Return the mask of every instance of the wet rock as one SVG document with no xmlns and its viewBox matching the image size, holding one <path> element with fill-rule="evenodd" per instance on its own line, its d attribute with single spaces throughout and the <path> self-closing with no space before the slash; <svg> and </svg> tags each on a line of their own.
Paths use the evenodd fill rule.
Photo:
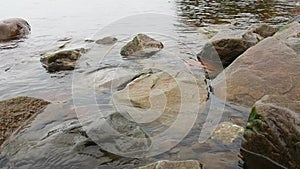
<svg viewBox="0 0 300 169">
<path fill-rule="evenodd" d="M 12 142 L 8 146 L 4 146 L 0 154 L 6 154 L 9 160 L 4 167 L 9 168 L 43 168 L 47 169 L 56 168 L 93 168 L 93 166 L 112 161 L 115 157 L 101 150 L 98 145 L 88 138 L 80 123 L 77 121 L 73 120 L 71 121 L 67 121 L 52 128 L 48 133 L 44 133 L 39 140 L 35 140 L 31 141 L 31 139 L 25 138 L 20 137 Z"/>
<path fill-rule="evenodd" d="M 213 139 L 219 140 L 225 144 L 229 144 L 231 143 L 238 138 L 239 134 L 243 133 L 244 130 L 243 127 L 236 125 L 230 122 L 221 122 L 213 133 L 211 137 Z"/>
<path fill-rule="evenodd" d="M 300 60 L 299 49 L 295 48 L 295 46 L 299 46 L 299 41 L 288 41 L 290 35 L 297 35 L 300 31 L 300 23 L 294 23 L 287 26 L 273 36 L 265 39 L 255 46 L 249 49 L 231 64 L 224 72 L 226 75 L 226 79 L 220 76 L 215 79 L 212 84 L 214 88 L 214 93 L 223 93 L 226 89 L 226 100 L 232 103 L 248 107 L 252 107 L 254 103 L 260 99 L 265 95 L 283 95 L 293 100 L 296 100 L 300 98 L 300 77 L 298 72 L 300 72 Z M 226 83 L 226 86 L 222 85 L 225 79 Z"/>
<path fill-rule="evenodd" d="M 158 52 L 159 51 L 164 47 L 162 43 L 156 40 L 155 40 L 148 36 L 143 34 L 138 34 L 133 40 L 129 42 L 123 47 L 122 48 L 120 54 L 123 56 L 128 56 L 145 57 L 150 56 Z"/>
<path fill-rule="evenodd" d="M 258 43 L 261 38 L 260 36 L 254 33 L 244 31 L 240 30 L 226 30 L 222 31 L 221 31 L 214 36 L 210 41 L 210 42 L 205 45 L 202 50 L 197 56 L 198 60 L 201 61 L 209 63 L 217 63 L 221 61 L 223 66 L 225 67 L 229 65 L 231 63 L 240 55 L 250 47 L 256 45 L 254 44 Z"/>
<path fill-rule="evenodd" d="M 255 104 L 250 115 L 246 129 L 244 134 L 244 138 L 242 144 L 242 154 L 246 163 L 249 168 L 264 169 L 266 162 L 258 161 L 254 164 L 250 163 L 256 158 L 262 158 L 269 163 L 272 163 L 273 168 L 300 168 L 300 127 L 300 105 L 299 101 L 293 101 L 288 98 L 274 95 L 270 96 L 267 95 L 257 102 Z"/>
<path fill-rule="evenodd" d="M 115 154 L 120 155 L 127 157 L 139 157 L 143 155 L 143 152 L 147 152 L 151 145 L 151 141 L 146 133 L 138 124 L 133 121 L 128 119 L 121 114 L 115 113 L 103 118 L 103 117 L 90 119 L 90 124 L 85 125 L 85 129 L 88 136 L 96 143 L 101 146 L 102 149 Z"/>
<path fill-rule="evenodd" d="M 31 28 L 27 21 L 23 20 L 25 19 L 17 18 L 12 18 L 8 19 L 0 21 L 0 41 L 7 40 L 16 39 L 24 37 L 29 34 L 30 34 Z"/>
<path fill-rule="evenodd" d="M 199 161 L 202 165 L 203 163 L 203 168 L 216 169 L 230 169 L 237 168 L 238 164 L 238 159 L 239 151 L 234 151 L 230 150 L 232 151 L 216 152 L 205 152 L 200 154 L 199 159 Z"/>
<path fill-rule="evenodd" d="M 225 30 L 219 31 L 216 35 L 211 38 L 209 43 L 205 44 L 202 50 L 197 56 L 198 60 L 206 66 L 215 65 L 216 68 L 210 73 L 210 78 L 214 78 L 219 73 L 223 70 L 223 67 L 227 67 L 229 65 L 239 56 L 249 48 L 255 45 L 264 38 L 271 36 L 279 30 L 276 28 L 266 24 L 259 24 L 248 30 Z"/>
<path fill-rule="evenodd" d="M 260 25 L 255 25 L 252 29 L 251 27 L 249 31 L 257 34 L 264 38 L 266 38 L 274 35 L 279 29 L 279 28 L 271 26 L 267 24 L 258 24 Z"/>
<path fill-rule="evenodd" d="M 110 37 L 105 37 L 96 41 L 95 43 L 105 45 L 112 45 L 116 43 L 118 39 L 114 37 L 112 37 L 108 36 Z"/>
<path fill-rule="evenodd" d="M 162 160 L 164 161 L 159 161 L 155 163 L 146 166 L 135 168 L 138 169 L 202 169 L 202 165 L 197 161 L 195 160 L 177 161 L 172 161 Z"/>
<path fill-rule="evenodd" d="M 203 79 L 187 72 L 174 72 L 170 74 L 163 72 L 156 72 L 151 70 L 150 71 L 139 75 L 122 90 L 114 93 L 112 97 L 112 102 L 119 112 L 128 112 L 132 118 L 136 121 L 143 123 L 151 122 L 157 120 L 161 123 L 167 125 L 171 124 L 181 112 L 181 107 L 186 116 L 197 113 L 206 102 L 208 98 L 207 86 Z"/>
<path fill-rule="evenodd" d="M 1 118 L 0 123 L 0 145 L 14 132 L 20 127 L 24 125 L 28 120 L 29 119 L 35 115 L 43 109 L 49 104 L 49 102 L 39 99 L 28 97 L 18 97 L 12 99 L 0 101 L 0 114 Z"/>
<path fill-rule="evenodd" d="M 54 72 L 68 70 L 74 70 L 76 65 L 76 61 L 80 58 L 81 54 L 85 52 L 85 49 L 81 48 L 80 49 L 68 50 L 63 50 L 59 51 L 49 54 L 44 54 L 40 60 L 45 68 L 50 72 Z"/>
</svg>

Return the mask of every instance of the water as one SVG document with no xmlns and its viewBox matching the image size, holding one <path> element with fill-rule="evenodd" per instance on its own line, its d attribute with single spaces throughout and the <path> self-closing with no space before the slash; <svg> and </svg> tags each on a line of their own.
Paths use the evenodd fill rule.
<svg viewBox="0 0 300 169">
<path fill-rule="evenodd" d="M 101 149 L 83 135 L 72 134 L 81 131 L 74 108 L 72 94 L 73 72 L 49 73 L 43 68 L 39 60 L 42 53 L 55 49 L 66 42 L 59 40 L 72 38 L 70 46 L 78 46 L 93 47 L 92 43 L 84 42 L 85 39 L 92 39 L 96 40 L 108 35 L 116 36 L 120 41 L 115 49 L 110 52 L 102 63 L 109 66 L 122 65 L 125 69 L 118 75 L 131 77 L 145 67 L 155 65 L 169 67 L 179 62 L 183 63 L 194 58 L 208 39 L 199 32 L 199 27 L 213 26 L 219 29 L 230 27 L 236 29 L 245 29 L 253 23 L 266 22 L 278 25 L 285 25 L 294 15 L 290 12 L 297 2 L 293 1 L 200 1 L 138 0 L 101 0 L 79 1 L 63 0 L 47 0 L 43 1 L 33 0 L 3 0 L 0 7 L 1 19 L 12 17 L 21 17 L 29 21 L 32 28 L 32 34 L 22 42 L 18 43 L 18 47 L 13 49 L 0 50 L 0 100 L 20 96 L 31 96 L 45 99 L 53 103 L 30 124 L 26 125 L 22 131 L 13 136 L 5 147 L 0 158 L 0 168 L 8 165 L 9 160 L 14 161 L 14 168 L 56 168 L 130 168 L 163 159 L 176 160 L 194 159 L 206 162 L 206 168 L 215 168 L 219 165 L 229 168 L 238 168 L 239 158 L 238 159 L 240 140 L 230 145 L 224 145 L 217 141 L 209 140 L 201 145 L 198 141 L 200 131 L 206 117 L 206 112 L 203 116 L 199 116 L 194 127 L 184 140 L 170 151 L 154 157 L 145 159 L 135 159 L 122 157 L 114 155 Z M 140 31 L 153 33 L 151 35 L 167 44 L 168 57 L 160 60 L 161 56 L 143 60 L 124 60 L 118 54 L 118 48 L 125 44 L 127 39 Z M 101 65 L 96 54 L 84 61 L 90 64 L 87 69 L 78 72 L 86 77 L 87 81 L 82 84 L 86 85 L 96 75 L 101 76 L 108 72 L 102 70 L 96 71 Z M 222 117 L 223 120 L 234 119 L 243 125 L 247 115 L 242 109 L 226 106 L 225 111 Z M 109 93 L 102 93 L 97 95 L 97 101 L 105 103 Z M 68 137 L 57 138 L 54 134 L 65 130 Z M 158 16 L 153 19 L 144 19 L 144 13 L 152 13 L 147 16 Z M 27 157 L 27 153 L 33 151 L 41 155 Z M 73 145 L 72 140 L 76 141 L 86 146 Z M 51 152 L 43 152 L 44 147 L 51 148 Z M 54 139 L 49 143 L 42 142 L 44 139 Z M 97 51 L 104 52 L 110 49 L 105 48 Z M 196 70 L 199 75 L 203 75 L 202 71 Z M 162 126 L 157 126 L 156 130 L 160 131 Z M 175 52 L 177 59 L 171 58 Z M 151 64 L 152 60 L 157 60 L 156 64 Z M 56 144 L 66 146 L 57 147 Z M 212 157 L 216 161 L 210 161 Z"/>
</svg>

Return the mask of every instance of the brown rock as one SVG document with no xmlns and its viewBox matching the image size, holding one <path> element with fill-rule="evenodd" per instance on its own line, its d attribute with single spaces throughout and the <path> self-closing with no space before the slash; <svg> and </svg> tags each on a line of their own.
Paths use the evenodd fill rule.
<svg viewBox="0 0 300 169">
<path fill-rule="evenodd" d="M 165 72 L 157 72 L 155 73 L 151 72 L 142 74 L 127 85 L 126 88 L 113 94 L 112 101 L 115 107 L 117 107 L 120 112 L 128 112 L 135 120 L 143 123 L 155 120 L 159 117 L 158 121 L 164 124 L 172 124 L 178 115 L 182 110 L 186 116 L 197 113 L 205 104 L 208 98 L 208 93 L 206 87 L 205 81 L 199 77 L 197 77 L 187 72 L 181 71 L 183 72 L 175 72 L 173 76 Z"/>
<path fill-rule="evenodd" d="M 0 145 L 14 132 L 21 126 L 37 113 L 43 109 L 49 104 L 49 102 L 39 99 L 27 97 L 19 97 L 11 99 L 8 100 L 0 101 L 0 114 L 1 118 L 0 123 Z"/>
<path fill-rule="evenodd" d="M 9 40 L 14 39 L 21 38 L 29 34 L 30 34 L 31 28 L 27 21 L 23 20 L 25 19 L 17 18 L 11 18 L 9 19 L 8 19 L 0 21 L 0 41 L 5 40 Z"/>
<path fill-rule="evenodd" d="M 54 72 L 68 70 L 74 70 L 76 65 L 76 61 L 80 58 L 81 54 L 85 52 L 85 49 L 76 49 L 72 50 L 63 50 L 55 52 L 50 54 L 46 54 L 42 56 L 40 60 L 45 68 L 50 72 Z"/>
<path fill-rule="evenodd" d="M 247 127 L 244 134 L 244 138 L 242 144 L 242 154 L 246 163 L 249 168 L 253 168 L 253 166 L 257 169 L 264 169 L 266 163 L 273 163 L 267 166 L 275 166 L 272 168 L 300 168 L 300 127 L 300 105 L 299 101 L 294 101 L 285 97 L 277 96 L 265 96 L 255 104 L 248 121 Z M 257 161 L 254 165 L 253 160 L 258 158 L 264 159 L 263 161 Z"/>
<path fill-rule="evenodd" d="M 138 34 L 134 39 L 126 44 L 121 50 L 120 54 L 123 56 L 128 56 L 145 57 L 150 56 L 156 53 L 162 49 L 164 47 L 162 43 L 158 41 L 157 41 L 150 37 L 146 35 L 142 34 Z"/>
<path fill-rule="evenodd" d="M 288 37 L 293 34 L 298 34 L 300 31 L 300 23 L 293 23 L 277 33 L 272 37 L 266 38 L 255 46 L 249 49 L 239 57 L 226 69 L 225 68 L 226 79 L 220 76 L 213 81 L 214 91 L 216 93 L 224 93 L 225 89 L 227 93 L 226 95 L 227 101 L 248 107 L 252 107 L 254 103 L 260 99 L 265 95 L 284 95 L 288 98 L 295 100 L 300 99 L 300 78 L 299 74 L 300 70 L 300 57 L 298 52 L 290 46 L 297 46 L 300 41 L 292 41 L 287 42 Z M 226 80 L 226 86 L 220 84 L 224 84 L 224 80 Z"/>
</svg>

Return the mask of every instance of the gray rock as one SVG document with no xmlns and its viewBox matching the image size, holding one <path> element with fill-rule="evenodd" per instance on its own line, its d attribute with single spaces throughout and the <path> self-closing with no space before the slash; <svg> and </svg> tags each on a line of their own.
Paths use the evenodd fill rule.
<svg viewBox="0 0 300 169">
<path fill-rule="evenodd" d="M 159 161 L 155 163 L 146 166 L 135 168 L 138 169 L 202 169 L 202 165 L 197 161 L 195 160 L 177 161 L 173 161 L 163 160 L 164 161 Z"/>
<path fill-rule="evenodd" d="M 112 45 L 116 43 L 118 39 L 114 37 L 112 37 L 108 36 L 110 37 L 105 37 L 96 41 L 95 43 L 105 45 Z"/>
<path fill-rule="evenodd" d="M 133 40 L 129 42 L 123 47 L 122 48 L 120 54 L 123 56 L 127 56 L 144 57 L 151 56 L 159 51 L 164 47 L 162 43 L 153 39 L 150 37 L 146 35 L 142 34 L 138 34 Z"/>
<path fill-rule="evenodd" d="M 21 38 L 26 36 L 26 35 L 30 34 L 31 28 L 27 21 L 23 20 L 25 19 L 17 18 L 11 18 L 9 19 L 8 19 L 0 21 L 0 41 L 4 40 L 8 40 Z"/>
</svg>

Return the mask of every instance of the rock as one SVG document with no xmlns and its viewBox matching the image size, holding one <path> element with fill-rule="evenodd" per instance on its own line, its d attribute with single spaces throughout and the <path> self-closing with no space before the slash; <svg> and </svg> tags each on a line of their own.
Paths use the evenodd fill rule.
<svg viewBox="0 0 300 169">
<path fill-rule="evenodd" d="M 273 27 L 266 24 L 262 24 L 245 31 L 243 30 L 224 30 L 220 31 L 214 36 L 210 40 L 203 48 L 201 52 L 197 56 L 198 60 L 206 66 L 215 65 L 214 70 L 209 73 L 210 78 L 216 77 L 223 69 L 223 67 L 227 67 L 229 65 L 239 56 L 249 48 L 255 45 L 264 38 L 271 36 L 278 31 L 278 28 Z"/>
<path fill-rule="evenodd" d="M 182 108 L 186 116 L 193 114 L 198 113 L 200 108 L 205 104 L 208 98 L 207 86 L 203 79 L 187 72 L 173 72 L 173 74 L 169 74 L 165 72 L 160 72 L 150 71 L 139 75 L 122 90 L 114 93 L 112 97 L 112 102 L 119 112 L 127 112 L 135 121 L 143 123 L 151 122 L 156 120 L 165 125 L 169 125 L 176 120 L 177 115 L 181 113 L 180 109 Z"/>
<path fill-rule="evenodd" d="M 254 44 L 258 43 L 261 38 L 259 35 L 253 33 L 240 30 L 224 30 L 219 32 L 206 44 L 205 45 L 202 50 L 197 56 L 198 60 L 207 63 L 213 63 L 215 64 L 221 61 L 223 66 L 226 67 L 231 63 L 240 55 L 250 47 L 256 45 Z"/>
<path fill-rule="evenodd" d="M 116 43 L 118 39 L 113 37 L 112 37 L 108 36 L 110 37 L 105 37 L 96 41 L 95 43 L 105 45 L 112 45 Z"/>
<path fill-rule="evenodd" d="M 218 151 L 213 152 L 215 151 L 209 152 L 211 151 L 200 153 L 199 156 L 199 161 L 202 165 L 203 163 L 203 168 L 214 169 L 230 169 L 237 168 L 239 161 L 238 157 L 239 155 L 239 151 L 235 151 L 231 150 L 229 151 L 220 152 Z"/>
<path fill-rule="evenodd" d="M 299 49 L 294 48 L 299 45 L 299 41 L 288 41 L 290 35 L 297 35 L 300 31 L 300 23 L 293 23 L 275 34 L 273 37 L 266 38 L 255 46 L 249 49 L 235 60 L 231 65 L 224 70 L 226 77 L 218 76 L 212 83 L 215 93 L 223 93 L 226 89 L 226 100 L 237 105 L 248 107 L 252 107 L 254 103 L 260 99 L 265 95 L 283 95 L 292 100 L 296 100 L 300 98 L 300 77 L 298 72 L 300 72 L 300 62 Z M 222 85 L 225 79 L 226 86 Z"/>
<path fill-rule="evenodd" d="M 142 157 L 143 153 L 148 151 L 151 145 L 151 141 L 149 137 L 145 131 L 136 123 L 127 119 L 119 113 L 114 113 L 104 118 L 101 117 L 89 118 L 88 119 L 87 125 L 83 124 L 87 134 L 94 142 L 101 146 L 102 150 L 127 157 Z"/>
<path fill-rule="evenodd" d="M 249 31 L 257 34 L 264 38 L 266 38 L 272 36 L 278 31 L 279 31 L 279 28 L 271 26 L 267 24 L 258 24 L 260 25 L 255 25 L 252 29 L 251 27 Z"/>
<path fill-rule="evenodd" d="M 262 158 L 269 163 L 272 163 L 272 168 L 300 168 L 300 127 L 300 105 L 299 100 L 294 101 L 282 96 L 274 96 L 276 95 L 268 96 L 269 95 L 263 97 L 260 101 L 256 102 L 251 112 L 245 132 L 242 144 L 242 154 L 245 160 L 246 166 L 255 166 L 256 169 L 264 169 L 266 162 L 259 161 L 252 165 L 253 159 Z"/>
<path fill-rule="evenodd" d="M 155 163 L 146 166 L 135 168 L 138 169 L 202 169 L 202 165 L 197 161 L 195 160 L 177 161 L 173 161 L 163 160 L 164 161 L 159 161 Z"/>
<path fill-rule="evenodd" d="M 238 138 L 239 134 L 243 133 L 244 130 L 243 127 L 236 125 L 230 122 L 221 122 L 213 133 L 211 137 L 213 139 L 219 140 L 220 141 L 225 144 L 229 144 L 231 143 Z"/>
<path fill-rule="evenodd" d="M 142 34 L 138 34 L 133 40 L 129 42 L 123 47 L 122 48 L 120 54 L 123 56 L 128 56 L 145 57 L 150 56 L 156 53 L 162 49 L 164 47 L 162 43 L 153 39 L 150 37 L 146 35 Z"/>
<path fill-rule="evenodd" d="M 35 139 L 19 137 L 15 140 L 9 143 L 9 145 L 5 146 L 1 149 L 1 153 L 0 158 L 1 160 L 1 156 L 8 157 L 9 160 L 5 163 L 1 165 L 5 168 L 43 168 L 47 169 L 56 168 L 93 168 L 97 165 L 110 162 L 117 157 L 116 156 L 101 150 L 100 147 L 89 138 L 79 122 L 75 120 L 67 121 L 63 123 L 52 127 L 48 133 L 44 133 L 40 135 L 40 139 L 35 138 Z"/>
<path fill-rule="evenodd" d="M 0 41 L 7 40 L 16 39 L 24 37 L 29 34 L 30 34 L 31 28 L 27 21 L 23 20 L 25 19 L 17 18 L 12 18 L 8 19 L 0 21 Z"/>
<path fill-rule="evenodd" d="M 85 49 L 80 48 L 82 49 L 67 50 L 63 50 L 59 51 L 49 54 L 44 54 L 40 60 L 45 68 L 50 72 L 54 72 L 68 70 L 74 70 L 76 65 L 76 61 L 80 58 L 81 54 L 85 52 Z"/>
<path fill-rule="evenodd" d="M 28 120 L 29 119 L 46 107 L 49 103 L 49 102 L 39 99 L 28 97 L 19 97 L 11 99 L 0 101 L 0 114 L 1 118 L 0 123 L 0 145 L 14 132 L 20 127 L 24 125 Z"/>
</svg>

